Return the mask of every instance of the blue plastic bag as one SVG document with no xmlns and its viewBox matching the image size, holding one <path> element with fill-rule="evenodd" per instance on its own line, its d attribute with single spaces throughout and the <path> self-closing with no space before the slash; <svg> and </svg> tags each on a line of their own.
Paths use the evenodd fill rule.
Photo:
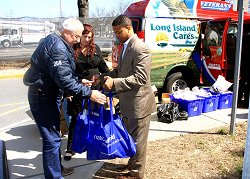
<svg viewBox="0 0 250 179">
<path fill-rule="evenodd" d="M 77 119 L 73 133 L 72 146 L 71 145 L 72 151 L 73 151 L 77 153 L 82 153 L 86 151 L 87 151 L 88 140 L 89 122 L 89 121 L 90 116 L 93 120 L 95 118 L 99 119 L 100 113 L 100 109 L 99 111 L 98 106 L 95 102 L 94 105 L 90 105 L 92 104 L 90 100 L 88 100 L 88 110 L 84 109 L 84 105 L 85 101 L 84 98 L 82 102 L 82 107 L 83 111 L 79 113 Z"/>
<path fill-rule="evenodd" d="M 82 107 L 83 111 L 79 113 L 77 119 L 74 130 L 73 134 L 72 145 L 71 147 L 74 152 L 78 153 L 82 153 L 86 151 L 87 151 L 87 139 L 89 124 L 88 126 L 89 121 L 88 116 L 89 118 L 88 113 L 86 109 L 83 109 L 85 99 L 84 101 L 83 99 Z"/>
<path fill-rule="evenodd" d="M 113 114 L 112 98 L 112 94 L 110 92 L 110 109 L 108 112 L 104 110 L 103 104 L 99 107 L 100 114 L 99 116 L 95 115 L 91 115 L 89 119 L 88 145 L 87 150 L 87 160 L 96 160 L 109 159 L 120 158 L 133 157 L 136 152 L 136 146 L 132 138 L 128 133 L 121 119 L 118 114 Z M 108 122 L 103 123 L 103 118 Z"/>
</svg>

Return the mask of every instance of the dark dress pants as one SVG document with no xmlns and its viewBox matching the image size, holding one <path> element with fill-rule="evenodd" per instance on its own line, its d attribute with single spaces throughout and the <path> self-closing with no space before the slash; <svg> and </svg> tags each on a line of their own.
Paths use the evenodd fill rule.
<svg viewBox="0 0 250 179">
<path fill-rule="evenodd" d="M 151 115 L 149 115 L 143 118 L 123 118 L 124 124 L 129 133 L 134 140 L 136 145 L 136 148 L 137 150 L 135 155 L 129 159 L 128 164 L 131 168 L 130 174 L 134 177 L 137 177 L 144 178 L 146 159 L 147 141 L 148 137 Z"/>
</svg>

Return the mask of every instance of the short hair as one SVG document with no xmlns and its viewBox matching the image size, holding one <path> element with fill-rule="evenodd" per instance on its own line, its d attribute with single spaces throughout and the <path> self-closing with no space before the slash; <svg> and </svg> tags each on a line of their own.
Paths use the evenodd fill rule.
<svg viewBox="0 0 250 179">
<path fill-rule="evenodd" d="M 68 30 L 72 32 L 81 31 L 85 30 L 84 29 L 82 22 L 79 19 L 75 18 L 67 18 L 69 19 L 65 19 L 60 28 L 61 33 L 64 30 Z"/>
<path fill-rule="evenodd" d="M 124 26 L 122 27 L 128 26 L 132 26 L 132 22 L 130 18 L 128 16 L 124 15 L 118 15 L 120 16 L 116 17 L 112 23 L 112 26 Z"/>
</svg>

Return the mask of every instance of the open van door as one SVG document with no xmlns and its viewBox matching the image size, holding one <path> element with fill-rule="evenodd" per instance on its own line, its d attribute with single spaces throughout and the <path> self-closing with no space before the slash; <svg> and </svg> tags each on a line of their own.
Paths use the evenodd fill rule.
<svg viewBox="0 0 250 179">
<path fill-rule="evenodd" d="M 227 67 L 228 69 L 227 62 L 226 48 L 227 40 L 227 34 L 229 26 L 230 20 L 231 19 L 220 20 L 222 19 L 218 20 L 212 20 L 207 22 L 205 30 L 204 37 L 202 41 L 203 51 L 202 50 L 203 67 L 204 67 L 203 71 L 205 76 L 209 81 L 209 82 L 213 84 L 216 80 L 219 75 L 226 77 L 227 73 Z"/>
</svg>

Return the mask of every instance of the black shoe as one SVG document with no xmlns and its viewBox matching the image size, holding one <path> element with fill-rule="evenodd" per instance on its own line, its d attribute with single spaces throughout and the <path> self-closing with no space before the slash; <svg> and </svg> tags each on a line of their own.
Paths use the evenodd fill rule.
<svg viewBox="0 0 250 179">
<path fill-rule="evenodd" d="M 121 174 L 115 177 L 115 179 L 143 179 L 140 177 L 131 176 L 131 174 L 129 173 L 124 173 L 126 174 Z"/>
<path fill-rule="evenodd" d="M 64 158 L 64 160 L 68 161 L 71 160 L 72 156 L 76 153 L 70 151 L 66 151 Z"/>
<path fill-rule="evenodd" d="M 71 175 L 74 171 L 74 169 L 72 168 L 67 168 L 63 167 L 61 171 L 62 172 L 62 176 L 66 176 Z"/>
<path fill-rule="evenodd" d="M 118 172 L 123 172 L 128 171 L 126 172 L 130 171 L 131 167 L 132 166 L 127 165 L 123 165 L 118 167 L 117 167 L 114 169 Z"/>
</svg>

